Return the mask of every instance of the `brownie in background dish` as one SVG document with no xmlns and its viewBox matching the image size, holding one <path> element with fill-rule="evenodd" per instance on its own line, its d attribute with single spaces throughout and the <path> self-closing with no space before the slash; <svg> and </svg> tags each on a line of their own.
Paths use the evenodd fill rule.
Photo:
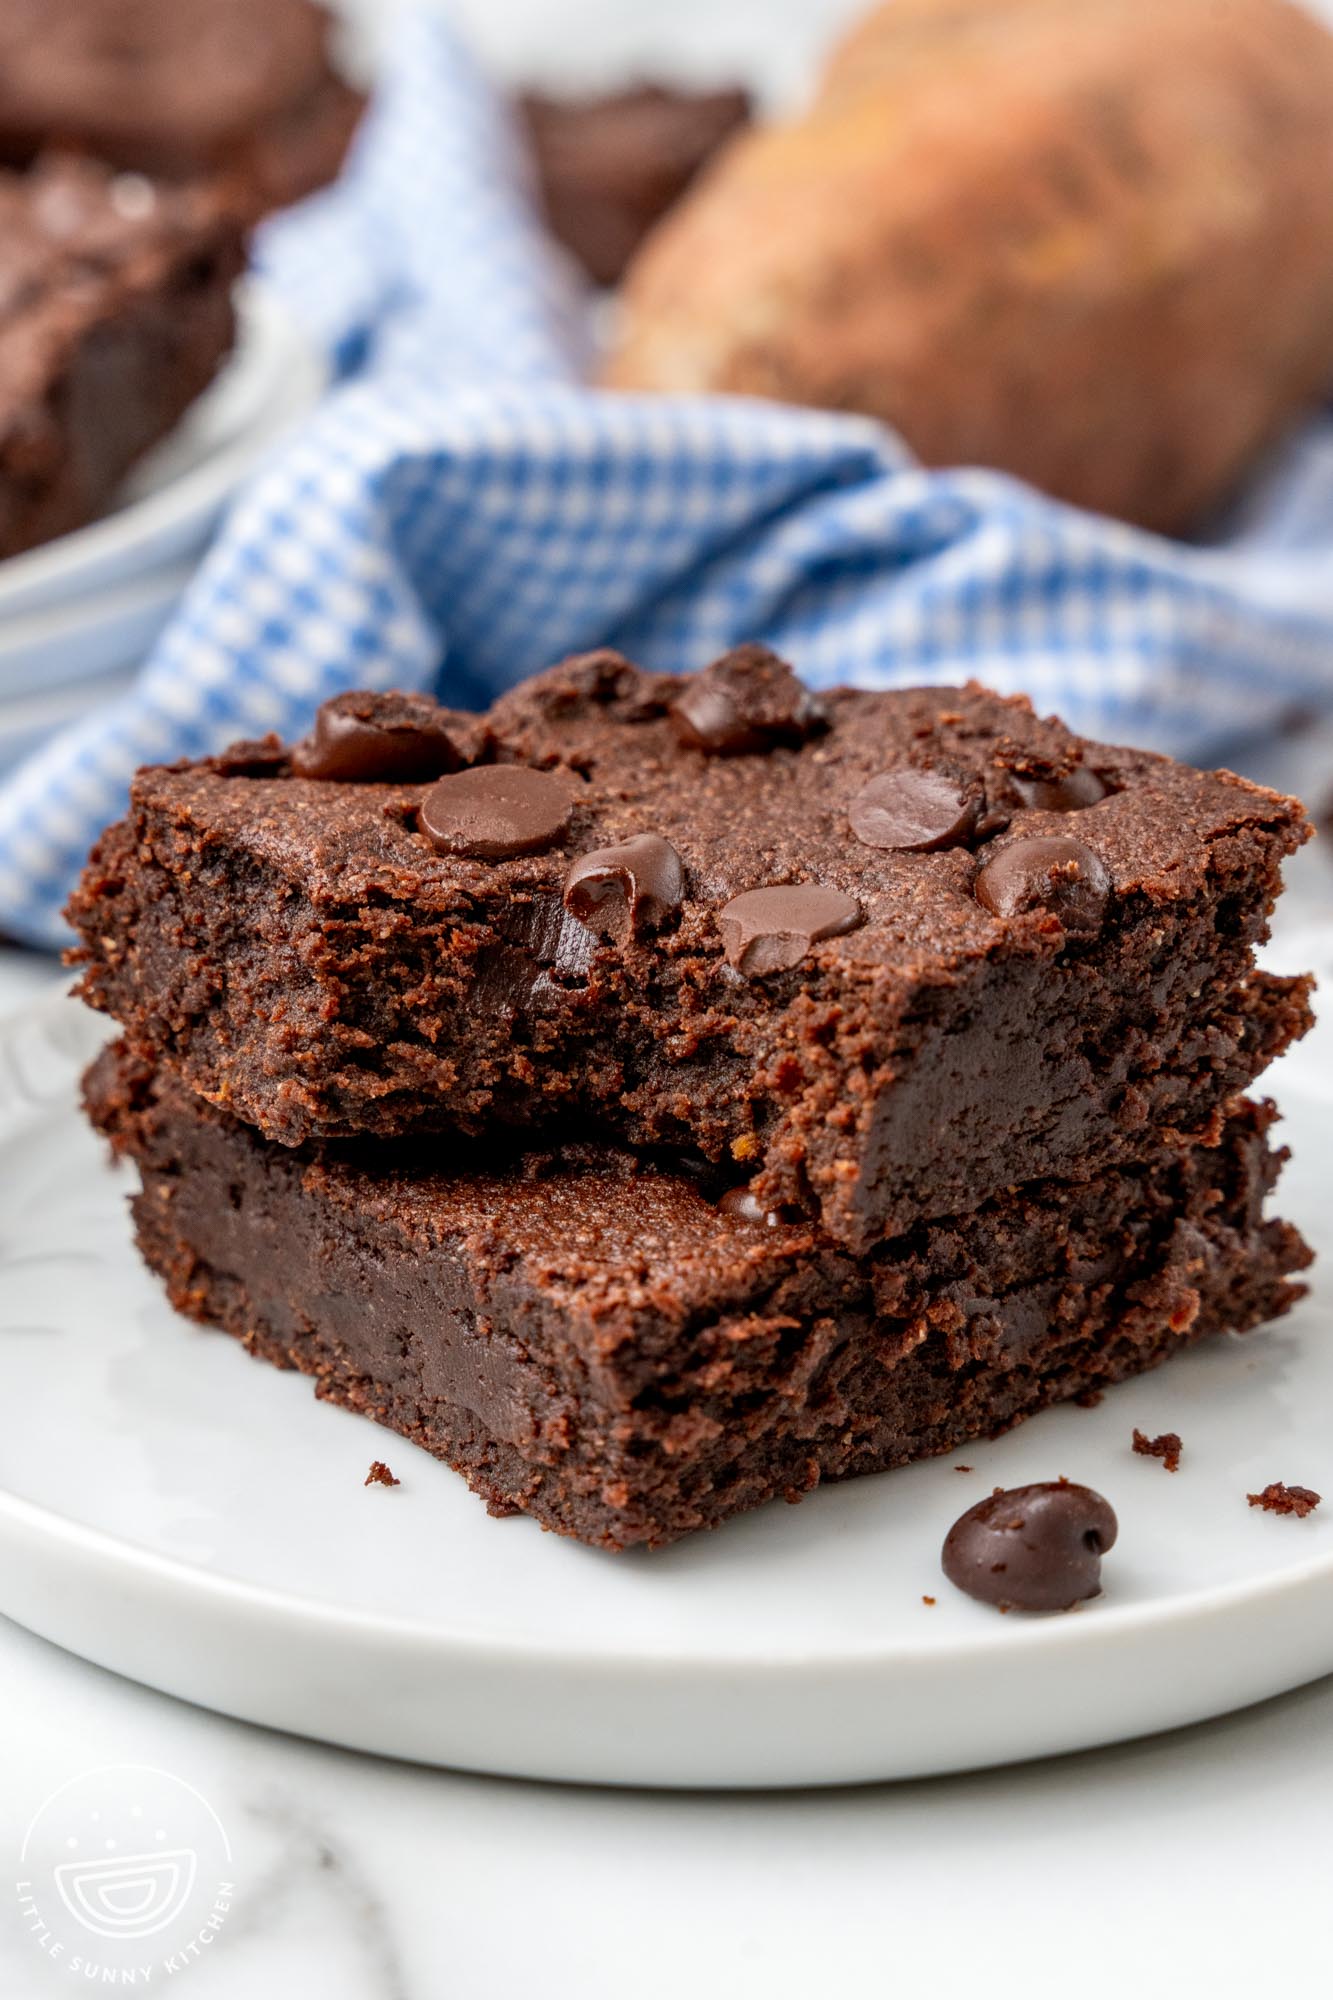
<svg viewBox="0 0 1333 2000">
<path fill-rule="evenodd" d="M 678 199 L 720 147 L 749 122 L 751 106 L 747 92 L 734 88 L 689 93 L 653 84 L 644 84 L 608 95 L 566 99 L 529 91 L 519 99 L 519 109 L 533 150 L 546 219 L 553 234 L 563 242 L 598 286 L 614 286 L 645 236 Z"/>
<path fill-rule="evenodd" d="M 576 658 L 514 689 L 480 719 L 435 711 L 434 780 L 376 782 L 403 714 L 381 729 L 373 695 L 320 729 L 360 732 L 360 779 L 320 775 L 320 734 L 288 758 L 279 746 L 139 773 L 128 817 L 102 837 L 71 903 L 85 998 L 120 1021 L 138 1053 L 173 1065 L 185 1084 L 278 1141 L 419 1131 L 604 1131 L 623 1144 L 693 1152 L 750 1185 L 764 1208 L 795 1208 L 858 1253 L 924 1219 L 975 1209 L 1021 1181 L 1094 1175 L 1172 1144 L 1211 1143 L 1230 1100 L 1309 1024 L 1308 982 L 1259 974 L 1252 964 L 1288 855 L 1309 833 L 1298 804 L 1233 776 L 1089 741 L 977 686 L 810 695 L 776 657 L 752 645 L 690 678 L 645 674 L 611 652 Z"/>
<path fill-rule="evenodd" d="M 232 287 L 244 261 L 240 223 L 225 200 L 207 186 L 166 186 L 83 159 L 47 154 L 26 172 L 0 172 L 0 557 L 12 555 L 85 523 L 102 510 L 135 460 L 169 432 L 213 377 L 234 340 Z"/>
<path fill-rule="evenodd" d="M 116 167 L 166 179 L 223 178 L 233 199 L 252 219 L 310 192 L 336 175 L 363 101 L 337 72 L 331 59 L 332 17 L 310 0 L 5 0 L 0 12 L 0 158 L 23 166 L 50 145 L 96 157 Z"/>
<path fill-rule="evenodd" d="M 444 1164 L 439 1143 L 394 1141 L 283 1148 L 191 1095 L 168 1070 L 141 1063 L 121 1044 L 99 1056 L 84 1085 L 91 1120 L 138 1167 L 143 1190 L 132 1202 L 140 1250 L 180 1311 L 231 1332 L 256 1356 L 312 1375 L 318 1395 L 371 1416 L 458 1469 L 495 1513 L 529 1512 L 546 1526 L 607 1549 L 666 1543 L 778 1497 L 796 1501 L 818 1483 L 882 1470 L 999 1431 L 1048 1404 L 1101 1388 L 1214 1333 L 1243 1330 L 1287 1310 L 1309 1253 L 1294 1230 L 1261 1214 L 1280 1161 L 1267 1144 L 1272 1108 L 1239 1101 L 1219 1121 L 1210 1145 L 1161 1147 L 1147 1164 L 1005 1192 L 964 1218 L 932 1219 L 858 1262 L 804 1223 L 771 1219 L 672 1166 L 586 1145 L 496 1162 L 474 1145 L 467 1168 Z"/>
</svg>

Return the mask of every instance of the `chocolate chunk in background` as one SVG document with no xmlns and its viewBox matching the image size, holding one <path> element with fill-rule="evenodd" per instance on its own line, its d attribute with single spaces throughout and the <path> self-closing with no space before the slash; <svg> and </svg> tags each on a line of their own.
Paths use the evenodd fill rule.
<svg viewBox="0 0 1333 2000">
<path fill-rule="evenodd" d="M 566 832 L 575 799 L 574 781 L 566 776 L 534 770 L 523 765 L 495 765 L 472 768 L 438 779 L 422 801 L 418 817 L 421 829 L 437 851 L 494 862 L 544 850 Z"/>
<path fill-rule="evenodd" d="M 458 770 L 469 761 L 463 738 L 464 717 L 455 718 L 430 697 L 422 694 L 351 691 L 332 698 L 319 706 L 312 735 L 291 752 L 291 769 L 299 777 L 342 782 L 424 782 Z"/>
<path fill-rule="evenodd" d="M 1288 1485 L 1282 1482 L 1271 1482 L 1261 1492 L 1247 1494 L 1248 1504 L 1276 1514 L 1304 1519 L 1320 1505 L 1322 1496 L 1311 1489 Z"/>
<path fill-rule="evenodd" d="M 928 768 L 907 766 L 872 777 L 852 802 L 848 816 L 853 833 L 862 844 L 875 849 L 910 852 L 930 852 L 964 844 L 976 826 L 981 801 L 946 773 Z"/>
<path fill-rule="evenodd" d="M 518 109 L 534 153 L 543 208 L 549 228 L 599 286 L 615 286 L 645 235 L 676 201 L 717 148 L 749 122 L 751 106 L 747 93 L 735 87 L 693 94 L 647 83 L 603 96 L 566 100 L 531 91 L 520 96 Z"/>
<path fill-rule="evenodd" d="M 1044 910 L 1055 916 L 1071 938 L 1092 938 L 1100 931 L 1112 889 L 1111 876 L 1099 856 L 1083 843 L 1065 836 L 1015 838 L 997 851 L 979 870 L 974 886 L 977 900 L 995 915 L 1007 918 Z"/>
<path fill-rule="evenodd" d="M 1078 812 L 1098 803 L 1109 794 L 1109 787 L 1096 773 L 1082 765 L 1076 765 L 1067 772 L 1051 776 L 1038 776 L 1034 774 L 1012 773 L 1010 782 L 1023 803 L 1031 808 L 1055 812 Z"/>
<path fill-rule="evenodd" d="M 1061 1479 L 996 1491 L 966 1511 L 949 1530 L 942 1549 L 942 1567 L 949 1580 L 968 1595 L 1004 1610 L 1060 1611 L 1101 1593 L 1101 1558 L 1115 1543 L 1119 1525 L 1109 1502 L 1090 1488 Z"/>
<path fill-rule="evenodd" d="M 862 921 L 860 903 L 842 891 L 813 884 L 796 883 L 770 886 L 746 892 L 730 900 L 717 915 L 727 961 L 749 978 L 792 968 L 804 958 L 814 943 L 850 932 Z"/>
<path fill-rule="evenodd" d="M 735 648 L 689 679 L 669 712 L 681 743 L 710 755 L 725 756 L 762 753 L 780 746 L 796 749 L 825 726 L 825 710 L 787 664 L 765 646 L 751 643 Z"/>
<path fill-rule="evenodd" d="M 659 836 L 645 833 L 619 845 L 591 851 L 575 860 L 565 880 L 563 902 L 570 914 L 592 931 L 618 938 L 660 928 L 679 908 L 685 885 L 685 869 L 676 848 Z"/>
</svg>

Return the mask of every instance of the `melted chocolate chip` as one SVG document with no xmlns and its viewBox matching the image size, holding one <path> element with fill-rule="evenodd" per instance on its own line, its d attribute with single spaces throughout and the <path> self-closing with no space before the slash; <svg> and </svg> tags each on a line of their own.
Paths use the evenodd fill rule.
<svg viewBox="0 0 1333 2000">
<path fill-rule="evenodd" d="M 862 844 L 876 849 L 915 852 L 935 851 L 963 844 L 976 826 L 979 802 L 947 774 L 928 768 L 905 767 L 881 774 L 870 780 L 850 805 L 849 819 L 853 833 Z"/>
<path fill-rule="evenodd" d="M 424 782 L 458 770 L 467 760 L 449 729 L 447 713 L 427 696 L 350 692 L 323 703 L 317 713 L 313 735 L 292 751 L 292 768 L 297 776 L 326 781 L 400 783 Z"/>
<path fill-rule="evenodd" d="M 751 1225 L 774 1228 L 780 1225 L 782 1218 L 778 1210 L 768 1208 L 756 1197 L 748 1186 L 740 1186 L 731 1189 L 723 1194 L 717 1204 L 719 1211 L 734 1219 Z"/>
<path fill-rule="evenodd" d="M 949 1580 L 968 1595 L 1005 1609 L 1060 1611 L 1101 1593 L 1100 1559 L 1116 1542 L 1118 1524 L 1112 1508 L 1098 1493 L 1084 1486 L 1061 1480 L 996 1491 L 963 1514 L 950 1529 L 942 1549 L 942 1567 Z"/>
<path fill-rule="evenodd" d="M 1016 793 L 1027 807 L 1053 812 L 1076 812 L 1096 804 L 1108 795 L 1110 789 L 1097 774 L 1084 766 L 1080 765 L 1059 776 L 1038 777 L 1033 775 L 1011 774 L 1011 782 Z"/>
<path fill-rule="evenodd" d="M 1081 842 L 1064 836 L 1017 838 L 996 852 L 978 872 L 973 889 L 978 901 L 995 915 L 1007 918 L 1043 909 L 1053 915 L 1071 938 L 1093 938 L 1101 928 L 1112 887 L 1110 874 L 1099 856 Z"/>
<path fill-rule="evenodd" d="M 852 931 L 863 919 L 859 903 L 841 891 L 811 884 L 801 883 L 770 886 L 746 892 L 730 900 L 717 915 L 727 961 L 749 978 L 788 969 L 801 961 L 814 943 Z"/>
<path fill-rule="evenodd" d="M 425 795 L 418 814 L 420 827 L 437 851 L 493 862 L 539 851 L 558 840 L 566 830 L 575 800 L 572 780 L 519 765 L 497 765 L 474 768 L 440 778 Z"/>
<path fill-rule="evenodd" d="M 678 909 L 684 892 L 684 866 L 674 846 L 659 836 L 645 833 L 620 845 L 592 851 L 575 861 L 566 878 L 563 895 L 566 910 L 594 933 L 620 938 L 658 928 Z"/>
<path fill-rule="evenodd" d="M 691 679 L 670 708 L 676 732 L 684 744 L 712 755 L 725 756 L 764 752 L 779 746 L 798 747 L 826 722 L 823 708 L 784 662 L 762 645 L 739 646 Z"/>
</svg>

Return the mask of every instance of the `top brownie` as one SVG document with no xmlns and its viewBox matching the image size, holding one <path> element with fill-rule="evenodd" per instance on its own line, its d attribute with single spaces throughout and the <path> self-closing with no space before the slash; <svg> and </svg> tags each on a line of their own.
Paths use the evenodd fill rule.
<svg viewBox="0 0 1333 2000">
<path fill-rule="evenodd" d="M 115 1015 L 142 1054 L 169 1060 L 198 1092 L 284 1143 L 364 1132 L 601 1128 L 635 1145 L 699 1153 L 749 1182 L 761 1207 L 801 1209 L 854 1249 L 1040 1176 L 1082 1177 L 1216 1130 L 1222 1106 L 1308 1023 L 1306 985 L 1253 971 L 1284 858 L 1308 833 L 1299 805 L 1226 773 L 1204 774 L 1150 754 L 1096 745 L 979 686 L 813 696 L 764 648 L 744 646 L 692 678 L 645 675 L 611 652 L 571 660 L 510 692 L 482 719 L 440 709 L 423 697 L 340 696 L 292 753 L 272 739 L 202 762 L 140 772 L 127 819 L 103 835 L 71 904 L 86 999 Z"/>
<path fill-rule="evenodd" d="M 120 168 L 170 179 L 225 172 L 254 213 L 291 201 L 334 175 L 362 103 L 330 63 L 331 17 L 311 0 L 5 0 L 0 12 L 0 159 L 23 166 L 49 145 L 87 153 Z"/>
</svg>

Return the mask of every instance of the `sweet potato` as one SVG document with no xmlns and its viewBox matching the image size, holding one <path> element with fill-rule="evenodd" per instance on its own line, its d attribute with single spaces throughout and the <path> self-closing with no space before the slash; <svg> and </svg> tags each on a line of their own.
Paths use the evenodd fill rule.
<svg viewBox="0 0 1333 2000">
<path fill-rule="evenodd" d="M 861 23 L 835 55 L 807 114 L 736 141 L 649 240 L 630 272 L 605 377 L 611 387 L 743 393 L 874 415 L 894 426 L 926 463 L 1000 466 L 1059 497 L 1167 532 L 1186 529 L 1227 497 L 1255 456 L 1333 384 L 1333 35 L 1287 0 L 890 0 Z"/>
</svg>

